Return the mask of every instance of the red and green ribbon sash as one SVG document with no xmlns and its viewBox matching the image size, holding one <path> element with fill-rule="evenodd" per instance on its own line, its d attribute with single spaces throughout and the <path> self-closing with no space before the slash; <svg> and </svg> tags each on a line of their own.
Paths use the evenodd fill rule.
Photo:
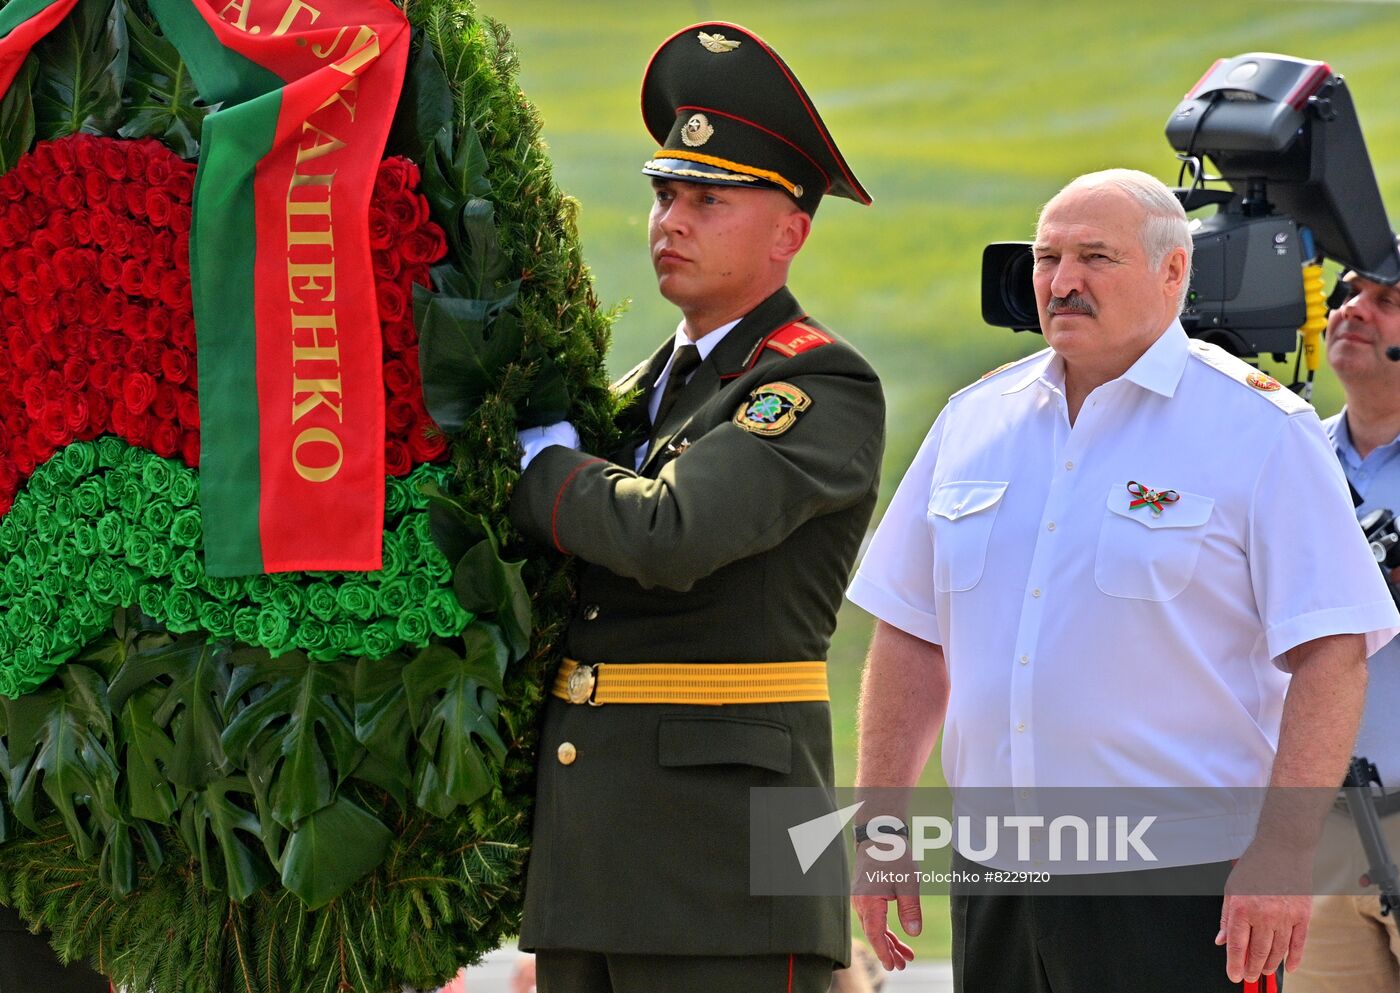
<svg viewBox="0 0 1400 993">
<path fill-rule="evenodd" d="M 13 0 L 0 11 L 0 97 L 7 91 L 33 46 L 53 29 L 77 4 L 77 0 Z"/>
<path fill-rule="evenodd" d="M 1126 486 L 1134 498 L 1129 504 L 1129 509 L 1134 510 L 1144 507 L 1149 507 L 1154 516 L 1160 516 L 1165 506 L 1177 502 L 1180 498 L 1178 493 L 1173 490 L 1157 491 L 1131 480 Z"/>
<path fill-rule="evenodd" d="M 384 408 L 380 333 L 370 258 L 367 204 L 402 85 L 410 39 L 404 14 L 385 0 L 152 0 L 151 9 L 184 57 L 203 99 L 224 104 L 204 122 L 191 243 L 191 274 L 198 341 L 202 436 L 201 495 L 206 522 L 205 565 L 211 576 L 306 570 L 376 570 L 382 562 Z"/>
</svg>

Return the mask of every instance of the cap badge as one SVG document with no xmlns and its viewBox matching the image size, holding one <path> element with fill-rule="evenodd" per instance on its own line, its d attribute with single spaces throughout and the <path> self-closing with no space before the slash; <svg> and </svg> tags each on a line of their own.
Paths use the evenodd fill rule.
<svg viewBox="0 0 1400 993">
<path fill-rule="evenodd" d="M 714 135 L 714 128 L 709 122 L 705 114 L 697 114 L 691 116 L 682 129 L 681 136 L 683 143 L 690 147 L 698 147 L 703 145 Z"/>
<path fill-rule="evenodd" d="M 740 41 L 727 39 L 721 34 L 709 34 L 705 32 L 699 32 L 698 38 L 703 47 L 712 53 L 720 54 L 732 51 L 741 45 Z"/>
<path fill-rule="evenodd" d="M 1281 389 L 1281 383 L 1273 377 L 1263 373 L 1255 371 L 1250 373 L 1245 380 L 1250 386 L 1258 390 L 1266 392 L 1276 391 Z"/>
</svg>

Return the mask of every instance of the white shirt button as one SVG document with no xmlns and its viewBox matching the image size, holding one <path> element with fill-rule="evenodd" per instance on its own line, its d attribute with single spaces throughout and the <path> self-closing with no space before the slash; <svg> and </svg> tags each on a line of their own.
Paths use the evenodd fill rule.
<svg viewBox="0 0 1400 993">
<path fill-rule="evenodd" d="M 1017 728 L 1017 732 L 1025 732 L 1026 726 L 1024 722 L 1018 723 Z"/>
<path fill-rule="evenodd" d="M 1065 466 L 1066 471 L 1073 471 L 1075 463 L 1071 460 L 1072 461 L 1066 461 Z"/>
<path fill-rule="evenodd" d="M 1055 522 L 1049 522 L 1047 525 L 1047 531 L 1053 532 L 1056 528 Z"/>
<path fill-rule="evenodd" d="M 1038 588 L 1036 588 L 1031 591 L 1032 598 L 1039 598 L 1041 595 L 1041 590 Z"/>
<path fill-rule="evenodd" d="M 1029 662 L 1029 657 L 1026 655 L 1022 655 L 1019 660 L 1021 665 L 1027 665 Z"/>
</svg>

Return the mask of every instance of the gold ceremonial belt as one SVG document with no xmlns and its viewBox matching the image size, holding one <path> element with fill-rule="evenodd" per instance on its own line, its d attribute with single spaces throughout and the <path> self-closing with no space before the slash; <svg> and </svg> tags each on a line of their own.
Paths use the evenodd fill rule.
<svg viewBox="0 0 1400 993">
<path fill-rule="evenodd" d="M 825 661 L 754 663 L 614 663 L 582 664 L 566 657 L 560 665 L 552 690 L 554 696 L 575 704 L 690 704 L 711 705 L 829 701 Z"/>
</svg>

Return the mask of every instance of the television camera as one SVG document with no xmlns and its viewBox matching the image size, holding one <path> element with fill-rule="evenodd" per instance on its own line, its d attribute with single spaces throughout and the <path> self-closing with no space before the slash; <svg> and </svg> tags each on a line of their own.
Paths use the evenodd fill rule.
<svg viewBox="0 0 1400 993">
<path fill-rule="evenodd" d="M 1190 183 L 1174 190 L 1188 213 L 1214 207 L 1214 213 L 1190 220 L 1194 251 L 1193 273 L 1181 322 L 1188 335 L 1211 342 L 1242 358 L 1271 353 L 1279 362 L 1297 347 L 1301 330 L 1308 378 L 1294 385 L 1306 398 L 1319 361 L 1327 310 L 1320 262 L 1326 257 L 1371 280 L 1387 284 L 1400 282 L 1400 261 L 1347 84 L 1325 63 L 1266 53 L 1251 53 L 1217 61 L 1188 92 L 1167 121 L 1166 135 L 1182 164 L 1178 183 L 1189 175 Z M 989 324 L 1021 331 L 1039 331 L 1028 242 L 999 242 L 984 249 L 982 277 L 982 318 Z M 1219 175 L 1206 175 L 1205 157 L 1215 165 Z"/>
</svg>

